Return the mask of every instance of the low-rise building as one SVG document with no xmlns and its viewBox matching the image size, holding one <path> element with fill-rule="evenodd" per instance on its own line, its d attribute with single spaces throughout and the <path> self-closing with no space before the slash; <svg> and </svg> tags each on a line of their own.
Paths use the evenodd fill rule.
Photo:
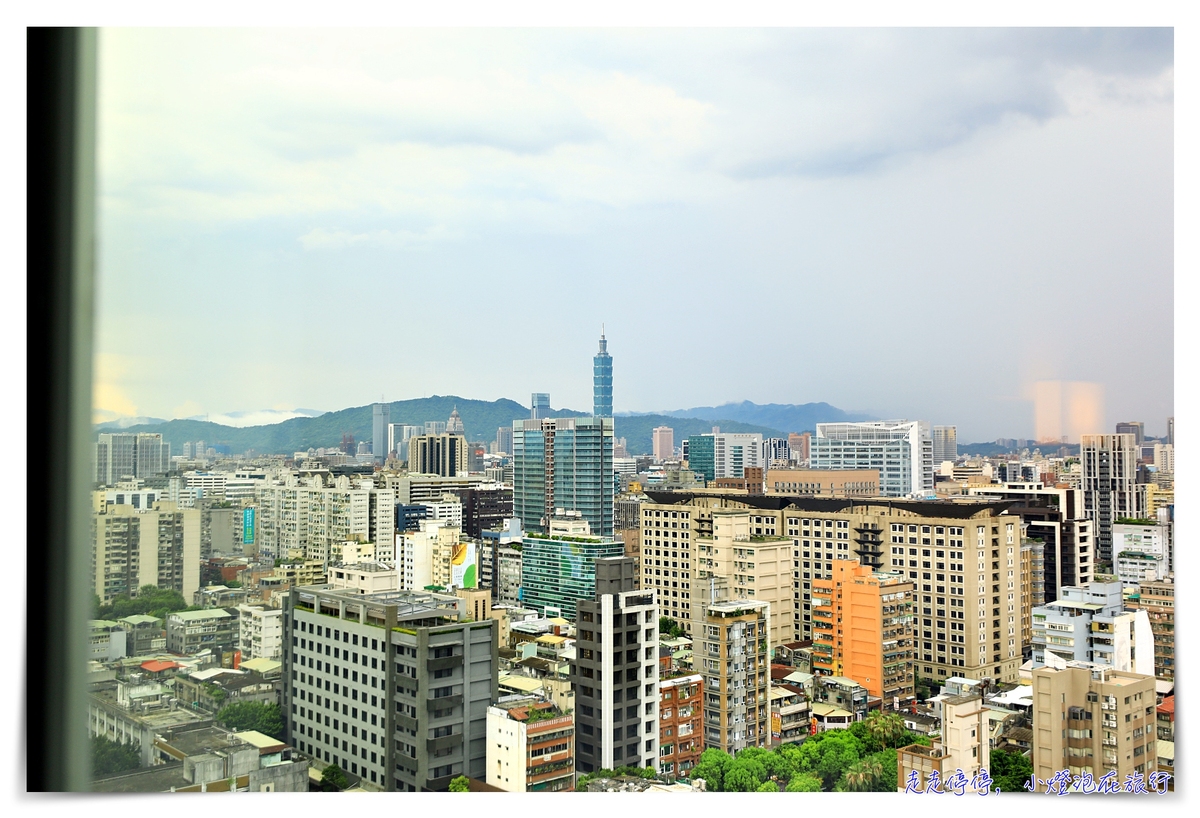
<svg viewBox="0 0 1200 818">
<path fill-rule="evenodd" d="M 799 689 L 790 685 L 775 685 L 771 689 L 772 742 L 776 744 L 801 743 L 811 732 L 811 703 L 806 695 Z"/>
<path fill-rule="evenodd" d="M 231 650 L 236 648 L 239 642 L 238 619 L 236 609 L 232 611 L 221 608 L 193 611 L 182 611 L 169 614 L 167 618 L 167 649 L 172 653 L 180 655 L 190 655 L 206 649 L 218 649 Z"/>
<path fill-rule="evenodd" d="M 127 656 L 127 633 L 118 622 L 106 620 L 89 620 L 89 649 L 88 656 L 89 660 L 101 662 L 108 662 Z"/>
<path fill-rule="evenodd" d="M 143 656 L 166 651 L 166 635 L 162 619 L 152 616 L 138 614 L 116 620 L 118 624 L 126 633 L 126 650 L 128 656 Z"/>
<path fill-rule="evenodd" d="M 308 792 L 309 760 L 285 743 L 256 731 L 232 732 L 214 726 L 189 726 L 183 729 L 168 730 L 153 741 L 154 763 L 146 768 L 105 777 L 92 781 L 92 791 L 128 793 L 145 792 Z"/>
<path fill-rule="evenodd" d="M 553 704 L 533 696 L 505 696 L 487 710 L 487 783 L 505 791 L 516 792 L 573 791 L 575 778 L 574 757 L 574 720 Z"/>
</svg>

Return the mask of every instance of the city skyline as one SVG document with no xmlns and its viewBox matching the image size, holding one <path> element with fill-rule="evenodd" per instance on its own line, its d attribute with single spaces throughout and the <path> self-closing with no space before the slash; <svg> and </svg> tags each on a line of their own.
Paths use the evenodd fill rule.
<svg viewBox="0 0 1200 818">
<path fill-rule="evenodd" d="M 588 407 L 586 367 L 602 323 L 615 361 L 613 412 L 647 412 L 737 401 L 832 404 L 847 411 L 957 425 L 963 441 L 1036 436 L 1039 382 L 1094 384 L 1102 433 L 1121 420 L 1142 419 L 1160 436 L 1173 409 L 1173 40 L 1171 30 L 840 30 L 329 32 L 107 30 L 101 33 L 100 208 L 96 405 L 101 417 L 175 417 L 309 407 L 326 410 L 441 393 L 491 400 L 548 390 L 560 406 Z M 473 309 L 453 312 L 458 322 L 410 306 L 425 288 L 447 284 Z M 683 332 L 686 350 L 720 376 L 693 378 L 671 336 Z M 388 343 L 362 343 L 382 331 Z"/>
</svg>

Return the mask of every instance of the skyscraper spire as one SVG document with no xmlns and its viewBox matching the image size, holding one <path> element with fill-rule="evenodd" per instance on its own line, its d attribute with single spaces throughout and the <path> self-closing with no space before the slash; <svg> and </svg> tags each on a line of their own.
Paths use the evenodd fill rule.
<svg viewBox="0 0 1200 818">
<path fill-rule="evenodd" d="M 604 332 L 604 327 L 602 323 L 602 332 L 599 342 L 599 349 L 594 359 L 594 408 L 593 413 L 595 417 L 612 417 L 612 358 L 607 349 L 607 343 Z"/>
</svg>

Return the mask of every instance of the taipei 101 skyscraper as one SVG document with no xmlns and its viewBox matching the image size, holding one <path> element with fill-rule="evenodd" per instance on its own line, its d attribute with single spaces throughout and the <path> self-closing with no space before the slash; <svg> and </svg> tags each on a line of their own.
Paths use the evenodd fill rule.
<svg viewBox="0 0 1200 818">
<path fill-rule="evenodd" d="M 594 409 L 593 413 L 594 417 L 609 418 L 613 417 L 612 390 L 612 358 L 607 350 L 607 344 L 602 325 L 602 332 L 599 342 L 599 351 L 594 357 Z"/>
</svg>

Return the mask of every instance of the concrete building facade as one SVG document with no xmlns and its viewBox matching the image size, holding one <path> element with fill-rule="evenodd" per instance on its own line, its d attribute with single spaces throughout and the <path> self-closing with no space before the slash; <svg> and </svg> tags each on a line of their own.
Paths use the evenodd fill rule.
<svg viewBox="0 0 1200 818">
<path fill-rule="evenodd" d="M 498 697 L 496 623 L 492 620 L 466 621 L 463 601 L 453 596 L 404 592 L 361 595 L 322 586 L 292 588 L 286 602 L 283 707 L 289 740 L 299 749 L 327 763 L 333 763 L 389 791 L 446 791 L 457 774 L 484 781 L 487 774 L 487 709 Z"/>
<path fill-rule="evenodd" d="M 576 656 L 568 673 L 575 694 L 577 735 L 576 768 L 581 774 L 624 766 L 657 768 L 659 753 L 659 670 L 657 651 L 659 609 L 655 592 L 634 588 L 634 561 L 622 556 L 595 559 L 595 590 L 593 598 L 577 602 Z"/>
</svg>

